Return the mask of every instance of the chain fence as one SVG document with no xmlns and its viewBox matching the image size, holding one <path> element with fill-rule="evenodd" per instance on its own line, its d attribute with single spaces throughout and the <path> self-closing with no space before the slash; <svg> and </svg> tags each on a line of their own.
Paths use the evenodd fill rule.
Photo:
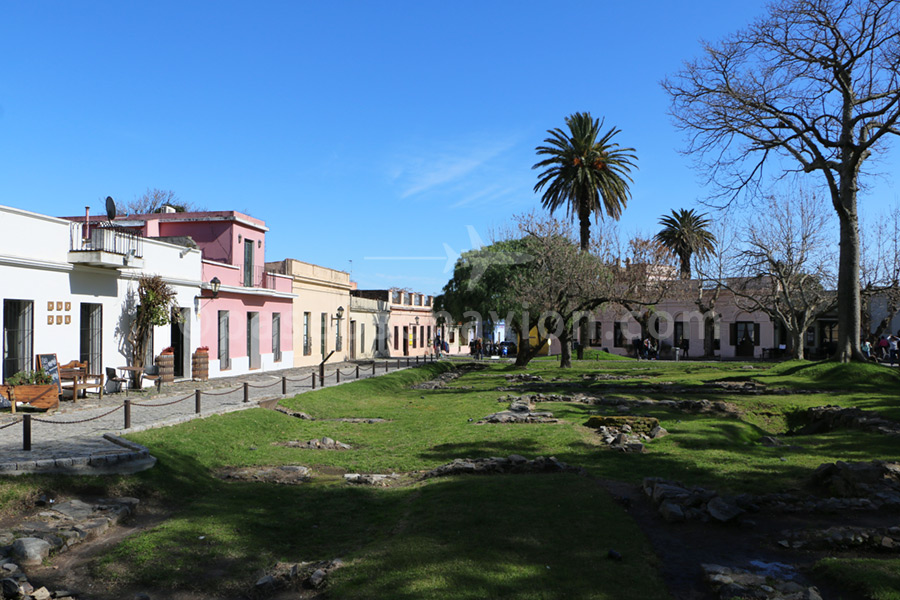
<svg viewBox="0 0 900 600">
<path fill-rule="evenodd" d="M 64 421 L 36 417 L 26 413 L 22 418 L 0 425 L 0 431 L 22 423 L 23 427 L 23 450 L 30 451 L 32 434 L 31 426 L 32 422 L 54 425 L 77 425 L 99 420 L 121 410 L 125 412 L 125 429 L 131 429 L 131 407 L 157 408 L 170 406 L 195 398 L 195 414 L 201 414 L 201 403 L 203 395 L 219 397 L 243 391 L 244 395 L 243 402 L 249 402 L 249 389 L 267 389 L 280 384 L 282 388 L 282 395 L 287 396 L 287 383 L 294 383 L 302 385 L 309 381 L 313 390 L 317 388 L 317 379 L 320 387 L 325 387 L 326 379 L 331 378 L 337 383 L 350 380 L 376 376 L 378 363 L 374 361 L 371 365 L 371 373 L 362 373 L 360 364 L 346 375 L 338 367 L 330 373 L 325 373 L 323 364 L 319 368 L 319 373 L 313 372 L 305 377 L 294 379 L 283 376 L 278 380 L 268 384 L 256 385 L 243 381 L 240 386 L 222 392 L 212 392 L 199 389 L 190 394 L 172 401 L 157 403 L 140 403 L 126 398 L 121 404 L 102 414 L 83 419 Z M 415 364 L 407 357 L 404 365 L 399 358 L 394 366 L 388 361 L 384 361 L 384 373 L 388 373 L 392 366 L 395 371 L 404 367 L 420 366 L 436 360 L 434 356 L 425 356 L 421 362 L 417 356 Z"/>
</svg>

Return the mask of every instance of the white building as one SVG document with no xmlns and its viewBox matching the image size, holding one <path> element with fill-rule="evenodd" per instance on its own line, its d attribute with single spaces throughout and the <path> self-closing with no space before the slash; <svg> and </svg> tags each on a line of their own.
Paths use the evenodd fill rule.
<svg viewBox="0 0 900 600">
<path fill-rule="evenodd" d="M 190 351 L 200 344 L 199 299 L 201 284 L 201 254 L 198 250 L 94 226 L 86 230 L 82 224 L 0 205 L 0 321 L 2 325 L 2 362 L 0 374 L 4 380 L 17 372 L 34 368 L 36 354 L 56 354 L 60 365 L 73 360 L 88 362 L 90 373 L 104 373 L 107 367 L 122 367 L 132 363 L 128 332 L 135 309 L 139 276 L 146 274 L 158 274 L 175 291 L 182 322 L 155 329 L 147 355 L 156 356 L 169 345 L 177 349 L 176 377 L 190 377 Z"/>
</svg>

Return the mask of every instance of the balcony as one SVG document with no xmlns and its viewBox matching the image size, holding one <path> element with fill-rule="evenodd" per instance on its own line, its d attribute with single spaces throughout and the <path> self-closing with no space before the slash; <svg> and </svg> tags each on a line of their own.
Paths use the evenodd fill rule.
<svg viewBox="0 0 900 600">
<path fill-rule="evenodd" d="M 85 225 L 81 223 L 70 223 L 70 243 L 67 259 L 70 263 L 112 268 L 143 268 L 143 250 L 142 237 L 135 231 L 113 226 L 97 226 L 90 229 L 89 237 L 84 236 Z"/>
<path fill-rule="evenodd" d="M 276 289 L 274 273 L 266 271 L 265 266 L 249 267 L 241 266 L 241 282 L 244 287 L 249 287 L 269 289 Z"/>
</svg>

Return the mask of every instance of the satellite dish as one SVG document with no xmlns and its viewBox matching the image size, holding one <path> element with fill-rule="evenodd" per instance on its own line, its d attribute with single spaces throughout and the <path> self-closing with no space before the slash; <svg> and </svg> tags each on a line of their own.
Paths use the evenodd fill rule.
<svg viewBox="0 0 900 600">
<path fill-rule="evenodd" d="M 109 221 L 113 221 L 117 217 L 117 212 L 114 200 L 110 195 L 106 199 L 106 213 Z"/>
</svg>

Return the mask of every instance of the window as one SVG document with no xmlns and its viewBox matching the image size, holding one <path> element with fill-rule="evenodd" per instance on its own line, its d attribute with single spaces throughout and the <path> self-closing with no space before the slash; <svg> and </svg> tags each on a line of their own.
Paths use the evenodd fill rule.
<svg viewBox="0 0 900 600">
<path fill-rule="evenodd" d="M 408 293 L 404 293 L 404 304 L 407 305 L 411 306 L 412 304 L 412 298 L 413 294 Z"/>
<path fill-rule="evenodd" d="M 427 339 L 429 342 L 430 345 L 433 338 L 432 337 L 431 326 L 428 326 L 427 329 Z"/>
<path fill-rule="evenodd" d="M 310 330 L 311 312 L 303 312 L 303 328 L 302 332 L 303 338 L 303 354 L 307 356 L 311 355 L 312 349 L 311 345 Z"/>
<path fill-rule="evenodd" d="M 414 297 L 414 302 L 416 306 L 422 306 L 423 298 L 421 294 L 415 294 Z"/>
<path fill-rule="evenodd" d="M 360 323 L 359 327 L 360 345 L 359 345 L 361 354 L 366 352 L 365 335 L 365 323 Z"/>
<path fill-rule="evenodd" d="M 341 322 L 342 321 L 338 320 L 338 324 L 336 328 L 335 335 L 335 350 L 339 352 L 342 351 L 342 345 L 341 326 Z"/>
<path fill-rule="evenodd" d="M 230 369 L 231 365 L 230 360 L 229 331 L 229 311 L 218 311 L 218 336 L 217 340 L 218 350 L 218 357 L 220 365 L 220 370 L 225 370 Z"/>
<path fill-rule="evenodd" d="M 254 241 L 245 238 L 244 243 L 244 267 L 243 280 L 244 287 L 252 287 L 254 284 L 254 272 L 253 249 Z"/>
<path fill-rule="evenodd" d="M 681 347 L 684 340 L 684 321 L 676 321 L 674 324 L 674 330 L 673 343 L 674 347 Z"/>
<path fill-rule="evenodd" d="M 625 335 L 623 328 L 623 324 L 619 321 L 614 321 L 614 338 L 613 342 L 614 347 L 620 348 L 624 348 L 626 344 Z"/>
<path fill-rule="evenodd" d="M 279 362 L 282 360 L 281 341 L 281 328 L 280 323 L 281 317 L 281 313 L 273 313 L 272 319 L 272 335 L 273 357 L 274 362 Z"/>
<path fill-rule="evenodd" d="M 416 344 L 417 340 L 416 329 L 416 325 L 411 325 L 410 328 L 411 347 L 416 349 L 417 345 Z"/>
<path fill-rule="evenodd" d="M 3 376 L 4 380 L 21 371 L 31 371 L 32 367 L 33 343 L 33 301 L 27 300 L 4 300 L 3 329 Z"/>
<path fill-rule="evenodd" d="M 394 350 L 399 350 L 399 331 L 398 326 L 394 326 Z"/>
<path fill-rule="evenodd" d="M 425 346 L 425 326 L 421 326 L 419 327 L 420 333 L 420 347 L 424 348 Z"/>
<path fill-rule="evenodd" d="M 593 330 L 593 338 L 591 341 L 591 345 L 602 345 L 602 322 L 595 320 Z"/>
<path fill-rule="evenodd" d="M 88 373 L 102 373 L 102 304 L 80 303 L 80 348 L 79 361 L 87 363 Z"/>
<path fill-rule="evenodd" d="M 328 317 L 328 313 L 321 313 L 321 320 L 320 327 L 321 331 L 320 342 L 320 350 L 322 357 L 325 357 L 327 348 L 327 335 Z"/>
<path fill-rule="evenodd" d="M 731 341 L 731 345 L 746 344 L 759 345 L 759 327 L 756 323 L 748 321 L 740 321 L 733 324 L 733 334 Z"/>
<path fill-rule="evenodd" d="M 375 338 L 374 349 L 377 353 L 380 349 L 381 326 L 376 323 L 375 326 Z"/>
<path fill-rule="evenodd" d="M 455 343 L 455 331 L 451 329 L 449 333 L 449 343 Z"/>
<path fill-rule="evenodd" d="M 260 313 L 256 311 L 247 311 L 247 354 L 249 361 L 249 369 L 255 369 L 261 368 L 260 339 Z"/>
</svg>

